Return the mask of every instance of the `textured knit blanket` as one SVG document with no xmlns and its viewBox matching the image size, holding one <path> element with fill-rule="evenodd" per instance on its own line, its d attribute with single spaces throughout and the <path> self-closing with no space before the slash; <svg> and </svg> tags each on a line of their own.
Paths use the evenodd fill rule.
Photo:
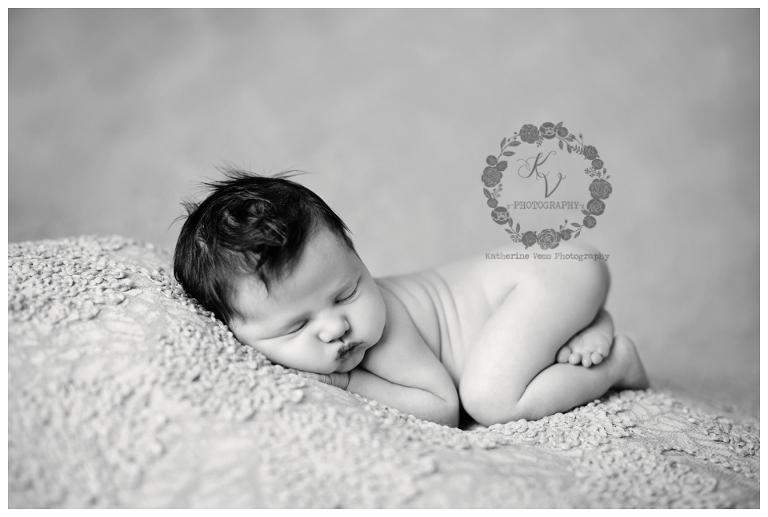
<svg viewBox="0 0 768 517">
<path fill-rule="evenodd" d="M 229 330 L 185 294 L 173 278 L 169 255 L 147 245 L 118 237 L 83 237 L 9 245 L 9 507 L 494 507 L 759 507 L 759 423 L 752 418 L 722 415 L 671 394 L 651 390 L 614 393 L 572 411 L 542 419 L 458 430 L 426 422 L 350 393 L 298 377 L 237 342 Z"/>
</svg>

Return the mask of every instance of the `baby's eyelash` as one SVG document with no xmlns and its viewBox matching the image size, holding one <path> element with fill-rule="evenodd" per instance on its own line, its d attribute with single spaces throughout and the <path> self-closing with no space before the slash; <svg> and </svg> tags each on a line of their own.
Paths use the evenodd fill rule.
<svg viewBox="0 0 768 517">
<path fill-rule="evenodd" d="M 352 292 L 346 297 L 342 299 L 337 301 L 338 302 L 343 302 L 347 301 L 353 297 L 358 291 L 359 284 L 357 284 Z"/>
<path fill-rule="evenodd" d="M 295 329 L 291 331 L 286 333 L 286 335 L 290 335 L 295 333 L 303 329 L 307 322 L 305 320 L 300 326 Z"/>
</svg>

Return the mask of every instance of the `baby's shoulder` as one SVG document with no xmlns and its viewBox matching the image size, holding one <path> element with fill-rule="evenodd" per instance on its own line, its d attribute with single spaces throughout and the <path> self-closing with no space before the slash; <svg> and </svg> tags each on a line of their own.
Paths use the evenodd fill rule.
<svg viewBox="0 0 768 517">
<path fill-rule="evenodd" d="M 404 326 L 414 325 L 423 339 L 434 352 L 439 349 L 440 336 L 439 319 L 437 315 L 437 304 L 439 296 L 439 283 L 433 276 L 435 272 L 424 271 L 416 273 L 385 277 L 375 279 L 387 307 L 387 317 L 389 325 Z M 394 306 L 405 309 L 404 311 L 394 310 Z"/>
<path fill-rule="evenodd" d="M 429 278 L 429 273 L 425 271 L 409 274 L 375 278 L 376 283 L 382 292 L 398 301 L 410 309 L 411 307 L 427 310 L 432 304 L 432 300 L 428 292 L 432 289 L 433 280 Z"/>
</svg>

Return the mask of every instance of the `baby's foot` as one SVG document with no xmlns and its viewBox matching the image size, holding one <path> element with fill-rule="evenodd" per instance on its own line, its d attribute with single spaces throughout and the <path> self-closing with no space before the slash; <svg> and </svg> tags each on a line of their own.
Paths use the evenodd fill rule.
<svg viewBox="0 0 768 517">
<path fill-rule="evenodd" d="M 620 334 L 615 337 L 612 354 L 612 361 L 615 360 L 625 372 L 620 381 L 612 387 L 619 389 L 645 389 L 649 387 L 649 381 L 640 358 L 634 344 L 628 336 Z"/>
<path fill-rule="evenodd" d="M 594 364 L 599 364 L 609 355 L 613 341 L 612 330 L 612 324 L 609 333 L 607 328 L 603 325 L 594 325 L 585 329 L 569 340 L 558 352 L 556 359 L 558 363 L 568 363 L 576 365 L 581 364 L 587 368 Z"/>
</svg>

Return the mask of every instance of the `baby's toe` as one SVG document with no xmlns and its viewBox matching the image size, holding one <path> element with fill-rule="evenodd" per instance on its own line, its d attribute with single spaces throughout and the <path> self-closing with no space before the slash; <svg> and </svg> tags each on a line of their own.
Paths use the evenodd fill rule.
<svg viewBox="0 0 768 517">
<path fill-rule="evenodd" d="M 601 356 L 606 357 L 608 356 L 610 350 L 610 346 L 607 344 L 602 344 L 602 343 L 596 346 L 596 352 L 600 354 Z"/>
<path fill-rule="evenodd" d="M 590 355 L 586 354 L 583 357 L 581 362 L 583 366 L 589 368 L 592 364 L 592 360 Z"/>
<path fill-rule="evenodd" d="M 604 357 L 605 356 L 598 352 L 593 352 L 591 355 L 592 363 L 596 365 L 601 363 Z"/>
<path fill-rule="evenodd" d="M 572 352 L 571 349 L 567 346 L 563 346 L 558 352 L 557 356 L 556 357 L 556 361 L 559 363 L 567 363 Z"/>
<path fill-rule="evenodd" d="M 575 352 L 570 354 L 568 361 L 570 364 L 577 365 L 581 363 L 582 359 L 581 353 L 577 353 Z"/>
</svg>

